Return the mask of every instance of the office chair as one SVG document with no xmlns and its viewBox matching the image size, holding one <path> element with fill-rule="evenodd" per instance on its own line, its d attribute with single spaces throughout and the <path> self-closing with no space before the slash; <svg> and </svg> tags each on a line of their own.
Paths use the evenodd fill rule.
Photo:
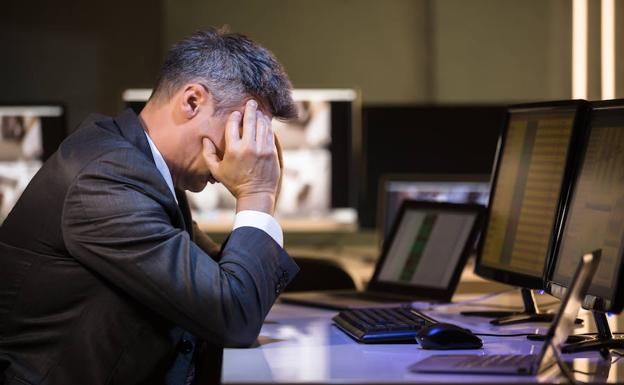
<svg viewBox="0 0 624 385">
<path fill-rule="evenodd" d="M 342 267 L 338 262 L 328 259 L 312 257 L 296 256 L 293 258 L 301 270 L 286 288 L 284 292 L 348 289 L 356 289 L 356 285 L 353 279 Z"/>
</svg>

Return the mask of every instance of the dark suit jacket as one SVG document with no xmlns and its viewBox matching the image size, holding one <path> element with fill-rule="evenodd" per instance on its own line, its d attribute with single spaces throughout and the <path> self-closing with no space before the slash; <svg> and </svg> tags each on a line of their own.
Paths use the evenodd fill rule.
<svg viewBox="0 0 624 385">
<path fill-rule="evenodd" d="M 116 118 L 92 117 L 65 141 L 34 178 L 0 229 L 0 380 L 4 371 L 6 384 L 48 384 L 71 385 L 161 383 L 179 350 L 170 333 L 178 326 L 217 346 L 247 346 L 255 340 L 266 315 L 279 293 L 298 270 L 288 255 L 263 231 L 247 226 L 232 232 L 217 262 L 192 242 L 189 232 L 190 226 L 156 167 L 138 116 L 128 110 Z"/>
</svg>

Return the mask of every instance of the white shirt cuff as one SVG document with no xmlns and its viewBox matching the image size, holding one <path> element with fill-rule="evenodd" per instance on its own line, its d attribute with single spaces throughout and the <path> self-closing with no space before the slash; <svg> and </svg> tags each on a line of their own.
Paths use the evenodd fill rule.
<svg viewBox="0 0 624 385">
<path fill-rule="evenodd" d="M 252 210 L 242 210 L 236 214 L 232 231 L 240 227 L 248 226 L 257 228 L 267 233 L 277 243 L 283 248 L 283 234 L 282 229 L 278 222 L 274 218 L 273 216 L 263 212 Z"/>
</svg>

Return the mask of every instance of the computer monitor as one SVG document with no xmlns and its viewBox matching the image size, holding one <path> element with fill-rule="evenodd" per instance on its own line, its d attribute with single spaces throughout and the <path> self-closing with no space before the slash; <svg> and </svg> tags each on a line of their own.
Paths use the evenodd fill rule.
<svg viewBox="0 0 624 385">
<path fill-rule="evenodd" d="M 615 340 L 611 334 L 604 312 L 620 313 L 624 306 L 624 107 L 624 99 L 593 103 L 583 154 L 578 165 L 578 170 L 564 218 L 562 227 L 552 260 L 548 283 L 548 290 L 552 295 L 561 298 L 570 284 L 574 266 L 585 252 L 595 249 L 602 249 L 602 259 L 585 297 L 583 307 L 593 310 L 599 335 L 586 342 L 566 348 L 568 352 L 605 347 L 624 347 L 624 339 Z"/>
<path fill-rule="evenodd" d="M 63 105 L 57 104 L 22 104 L 8 105 L 0 105 L 0 222 L 1 224 L 11 210 L 23 191 L 45 160 L 53 154 L 66 135 L 66 123 Z"/>
<path fill-rule="evenodd" d="M 354 138 L 358 130 L 360 107 L 358 94 L 352 89 L 294 89 L 292 95 L 298 107 L 298 118 L 292 121 L 284 122 L 274 119 L 273 128 L 277 132 L 283 149 L 284 165 L 283 182 L 276 213 L 279 217 L 331 217 L 333 209 L 341 208 L 342 220 L 349 217 L 354 223 L 357 219 L 355 209 L 357 198 L 356 155 Z M 196 218 L 203 222 L 221 219 L 220 212 L 226 215 L 233 214 L 235 200 L 221 184 L 209 185 L 200 193 L 188 193 L 189 201 L 196 214 Z M 151 89 L 132 89 L 124 91 L 123 98 L 125 105 L 139 114 L 151 94 Z"/>
<path fill-rule="evenodd" d="M 485 206 L 488 204 L 490 175 L 486 174 L 389 174 L 382 176 L 379 193 L 378 213 L 377 217 L 379 234 L 385 239 L 389 234 L 393 223 L 403 202 L 408 199 L 413 200 L 458 203 L 473 203 Z"/>
<path fill-rule="evenodd" d="M 544 289 L 544 281 L 548 255 L 552 247 L 563 207 L 567 198 L 567 190 L 573 169 L 571 165 L 580 143 L 587 119 L 588 105 L 586 101 L 560 101 L 510 106 L 508 113 L 508 118 L 501 136 L 494 168 L 488 211 L 488 218 L 481 239 L 474 272 L 482 277 L 523 288 L 524 312 L 510 317 L 491 321 L 495 324 L 503 324 L 532 321 L 548 321 L 552 316 L 539 313 L 530 289 Z"/>
<path fill-rule="evenodd" d="M 374 229 L 379 223 L 378 194 L 382 176 L 389 174 L 461 174 L 470 175 L 491 173 L 499 134 L 507 113 L 507 106 L 494 105 L 367 105 L 362 108 L 362 146 L 360 168 L 360 192 L 358 202 L 358 218 L 360 227 Z"/>
</svg>

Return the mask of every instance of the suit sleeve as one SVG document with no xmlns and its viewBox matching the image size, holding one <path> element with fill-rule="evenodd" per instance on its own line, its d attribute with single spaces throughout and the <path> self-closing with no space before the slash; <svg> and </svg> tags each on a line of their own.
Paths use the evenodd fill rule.
<svg viewBox="0 0 624 385">
<path fill-rule="evenodd" d="M 298 271 L 297 266 L 282 248 L 263 231 L 249 227 L 242 227 L 232 232 L 218 262 L 207 256 L 189 237 L 188 233 L 172 226 L 167 209 L 149 187 L 154 183 L 160 183 L 158 176 L 147 167 L 138 167 L 142 160 L 130 150 L 120 150 L 89 164 L 74 181 L 65 199 L 62 222 L 63 237 L 68 250 L 74 258 L 135 299 L 182 327 L 210 342 L 227 346 L 244 346 L 253 343 L 270 308 L 281 291 Z"/>
<path fill-rule="evenodd" d="M 215 242 L 213 239 L 200 229 L 198 224 L 194 220 L 192 223 L 193 238 L 195 243 L 204 251 L 208 254 L 214 259 L 218 261 L 220 259 L 221 249 L 221 245 Z"/>
</svg>

